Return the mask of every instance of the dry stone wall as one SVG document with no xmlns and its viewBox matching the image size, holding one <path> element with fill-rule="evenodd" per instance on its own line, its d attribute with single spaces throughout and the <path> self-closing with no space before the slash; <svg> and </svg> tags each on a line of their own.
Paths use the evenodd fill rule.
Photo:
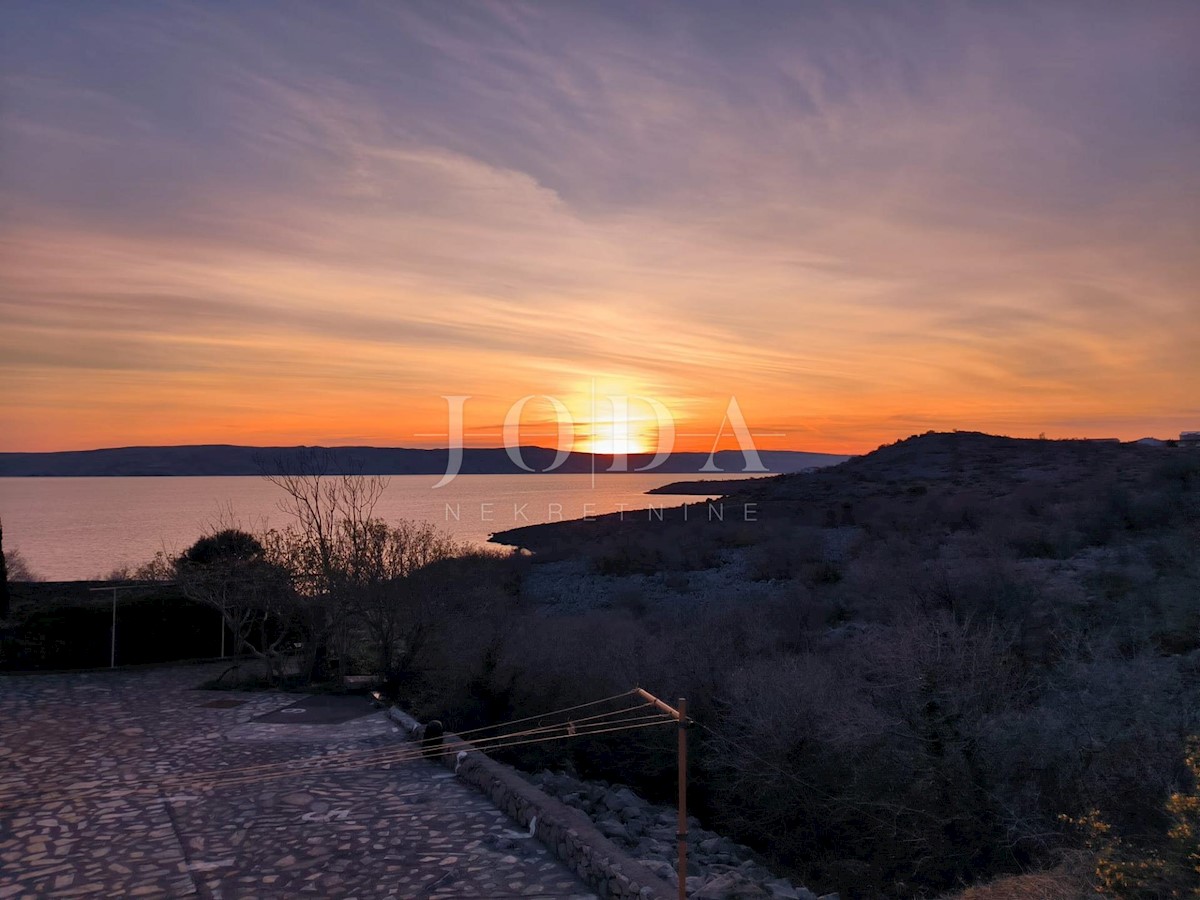
<svg viewBox="0 0 1200 900">
<path fill-rule="evenodd" d="M 443 749 L 454 750 L 437 758 L 463 780 L 481 790 L 500 809 L 536 837 L 601 896 L 618 900 L 674 900 L 678 893 L 675 867 L 677 815 L 673 808 L 653 806 L 626 787 L 581 781 L 566 774 L 546 772 L 528 777 L 492 759 L 449 732 L 441 737 Z M 699 821 L 689 817 L 689 862 L 686 890 L 691 900 L 838 900 L 836 893 L 819 897 L 808 889 L 776 877 L 756 861 L 751 850 L 701 827 Z M 426 727 L 395 707 L 390 714 L 416 741 L 426 740 Z"/>
<path fill-rule="evenodd" d="M 584 814 L 563 804 L 532 785 L 511 767 L 496 762 L 453 734 L 447 733 L 442 736 L 442 747 L 462 749 L 436 757 L 462 780 L 478 788 L 502 810 L 544 844 L 585 882 L 602 896 L 614 900 L 673 900 L 677 890 L 643 866 L 605 837 Z M 389 715 L 417 741 L 425 738 L 424 726 L 394 707 Z"/>
</svg>

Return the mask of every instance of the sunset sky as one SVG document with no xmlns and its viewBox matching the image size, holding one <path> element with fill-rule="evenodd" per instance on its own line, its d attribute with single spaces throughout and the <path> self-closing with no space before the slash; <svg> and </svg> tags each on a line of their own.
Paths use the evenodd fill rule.
<svg viewBox="0 0 1200 900">
<path fill-rule="evenodd" d="M 508 405 L 528 394 L 560 397 L 583 432 L 592 428 L 591 392 L 650 395 L 675 414 L 681 449 L 707 449 L 732 395 L 764 448 L 859 452 L 916 432 L 962 428 L 1018 435 L 1166 437 L 1200 424 L 1200 3 L 1186 3 L 434 2 L 8 2 L 0 9 L 0 451 L 185 443 L 445 445 L 446 395 L 472 395 L 465 412 L 473 443 L 494 445 Z M 550 407 L 538 401 L 527 407 L 532 431 Z"/>
</svg>

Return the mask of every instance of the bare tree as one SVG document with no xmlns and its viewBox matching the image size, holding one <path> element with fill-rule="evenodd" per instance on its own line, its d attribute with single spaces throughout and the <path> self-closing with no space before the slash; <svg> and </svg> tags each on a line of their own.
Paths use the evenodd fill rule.
<svg viewBox="0 0 1200 900">
<path fill-rule="evenodd" d="M 266 479 L 286 494 L 279 507 L 293 518 L 295 524 L 266 536 L 270 555 L 296 575 L 301 590 L 319 599 L 324 616 L 317 629 L 336 656 L 339 674 L 344 674 L 356 637 L 364 638 L 378 672 L 393 683 L 410 663 L 431 620 L 430 611 L 436 592 L 411 577 L 429 564 L 458 554 L 458 549 L 450 537 L 431 525 L 403 522 L 393 525 L 375 517 L 375 508 L 389 481 L 385 477 L 339 473 L 337 461 L 327 450 L 309 450 L 296 459 L 277 459 L 264 466 Z"/>
<path fill-rule="evenodd" d="M 5 583 L 14 582 L 30 582 L 43 580 L 31 569 L 26 559 L 18 548 L 5 551 L 0 551 L 4 561 Z"/>
<path fill-rule="evenodd" d="M 367 529 L 350 596 L 350 609 L 355 620 L 366 633 L 378 671 L 390 686 L 395 686 L 421 648 L 436 617 L 439 597 L 444 587 L 421 575 L 428 566 L 459 554 L 459 549 L 450 536 L 427 523 L 420 524 L 404 521 L 392 527 L 376 519 Z"/>
<path fill-rule="evenodd" d="M 279 508 L 295 520 L 294 562 L 301 568 L 297 573 L 313 580 L 321 590 L 332 591 L 359 566 L 367 544 L 375 507 L 388 484 L 387 477 L 337 472 L 336 458 L 327 450 L 314 448 L 305 451 L 298 459 L 277 458 L 263 463 L 264 479 L 278 487 L 286 494 Z"/>
<path fill-rule="evenodd" d="M 293 573 L 301 591 L 323 600 L 313 624 L 310 669 L 315 670 L 327 646 L 336 658 L 339 675 L 345 675 L 350 646 L 351 614 L 356 587 L 362 584 L 371 562 L 370 546 L 374 509 L 389 481 L 383 476 L 366 476 L 340 471 L 337 459 L 327 450 L 313 447 L 297 457 L 278 457 L 260 462 L 266 480 L 280 488 L 285 494 L 279 508 L 294 519 L 294 524 L 272 535 L 269 542 L 277 560 Z"/>
</svg>

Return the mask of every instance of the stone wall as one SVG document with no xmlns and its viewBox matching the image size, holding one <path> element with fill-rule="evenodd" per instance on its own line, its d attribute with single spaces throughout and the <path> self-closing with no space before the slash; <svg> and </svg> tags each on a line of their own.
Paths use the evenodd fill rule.
<svg viewBox="0 0 1200 900">
<path fill-rule="evenodd" d="M 543 843 L 585 882 L 602 896 L 614 900 L 670 900 L 677 896 L 677 889 L 651 872 L 604 836 L 586 815 L 565 805 L 533 786 L 512 768 L 494 761 L 452 733 L 443 736 L 443 747 L 460 749 L 437 758 L 462 780 L 476 787 L 491 799 L 493 803 Z M 390 715 L 413 739 L 420 740 L 424 737 L 423 726 L 401 710 L 392 707 Z"/>
<path fill-rule="evenodd" d="M 677 886 L 676 859 L 677 808 L 651 804 L 626 786 L 602 782 L 585 782 L 568 774 L 545 771 L 528 777 L 532 784 L 564 804 L 587 815 L 601 833 L 650 871 Z M 700 821 L 688 816 L 687 896 L 693 900 L 838 900 L 835 893 L 819 898 L 805 887 L 776 876 L 759 860 L 751 849 L 702 827 Z"/>
</svg>

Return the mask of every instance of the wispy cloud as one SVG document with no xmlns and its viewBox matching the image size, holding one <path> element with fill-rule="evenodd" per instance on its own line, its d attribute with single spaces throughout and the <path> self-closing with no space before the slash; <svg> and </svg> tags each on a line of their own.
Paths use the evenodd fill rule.
<svg viewBox="0 0 1200 900">
<path fill-rule="evenodd" d="M 13 8 L 0 52 L 0 379 L 0 441 L 7 449 L 177 439 L 331 440 L 345 434 L 403 443 L 415 431 L 435 431 L 443 392 L 479 395 L 493 421 L 522 394 L 566 392 L 589 375 L 615 376 L 704 417 L 736 392 L 749 414 L 834 448 L 870 446 L 911 424 L 1018 431 L 1153 431 L 1189 425 L 1200 335 L 1194 243 L 1200 235 L 1200 71 L 1193 52 L 1200 16 L 1191 5 L 1163 3 L 1128 10 L 1075 5 L 756 4 L 746 9 L 706 4 L 292 4 L 287 11 L 185 3 L 72 7 L 65 17 L 33 4 Z"/>
</svg>

